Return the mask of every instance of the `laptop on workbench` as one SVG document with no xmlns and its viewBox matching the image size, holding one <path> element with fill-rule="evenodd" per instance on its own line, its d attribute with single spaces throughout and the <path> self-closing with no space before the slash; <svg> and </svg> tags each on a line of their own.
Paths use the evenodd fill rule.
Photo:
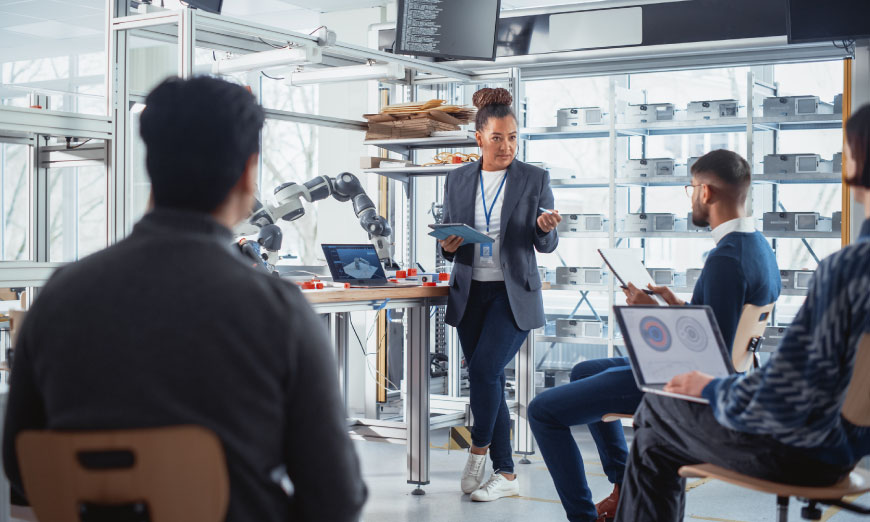
<svg viewBox="0 0 870 522">
<path fill-rule="evenodd" d="M 388 281 L 382 265 L 373 244 L 321 244 L 333 281 L 340 283 L 349 283 L 351 287 L 411 287 L 419 285 L 411 283 L 395 283 Z"/>
</svg>

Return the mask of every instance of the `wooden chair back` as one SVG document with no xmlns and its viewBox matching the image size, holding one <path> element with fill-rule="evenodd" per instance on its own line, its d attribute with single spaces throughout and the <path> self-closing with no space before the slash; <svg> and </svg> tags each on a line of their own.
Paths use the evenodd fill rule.
<svg viewBox="0 0 870 522">
<path fill-rule="evenodd" d="M 852 374 L 844 403 L 841 412 L 844 418 L 853 424 L 864 427 L 870 426 L 870 334 L 865 334 L 860 341 L 855 356 L 855 361 Z"/>
<path fill-rule="evenodd" d="M 763 306 L 757 306 L 749 304 L 744 305 L 732 346 L 732 363 L 737 372 L 746 372 L 752 367 L 755 360 L 757 347 L 763 335 L 772 311 L 774 307 L 773 303 Z"/>
<path fill-rule="evenodd" d="M 162 522 L 183 520 L 187 522 L 224 522 L 229 499 L 229 481 L 222 444 L 214 433 L 200 426 L 175 426 L 171 427 L 109 431 L 23 431 L 17 438 L 17 452 L 26 496 L 39 520 L 55 522 L 82 522 L 86 520 L 128 520 Z"/>
</svg>

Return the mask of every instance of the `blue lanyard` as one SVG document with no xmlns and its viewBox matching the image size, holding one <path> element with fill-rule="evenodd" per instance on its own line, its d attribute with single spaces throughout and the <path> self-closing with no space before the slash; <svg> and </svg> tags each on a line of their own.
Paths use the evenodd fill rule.
<svg viewBox="0 0 870 522">
<path fill-rule="evenodd" d="M 494 209 L 497 200 L 505 184 L 507 172 L 503 175 L 501 183 L 489 209 L 487 207 L 485 196 L 485 192 L 482 171 L 480 174 L 480 180 L 481 194 L 486 223 L 486 230 L 489 234 L 489 227 L 492 213 Z"/>
</svg>

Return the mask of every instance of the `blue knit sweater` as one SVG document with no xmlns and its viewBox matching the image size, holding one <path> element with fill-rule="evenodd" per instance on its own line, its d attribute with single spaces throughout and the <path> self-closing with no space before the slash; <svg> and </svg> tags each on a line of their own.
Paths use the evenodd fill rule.
<svg viewBox="0 0 870 522">
<path fill-rule="evenodd" d="M 787 445 L 810 449 L 815 458 L 837 465 L 851 466 L 870 451 L 870 429 L 857 427 L 844 419 L 840 413 L 852 374 L 857 347 L 862 336 L 870 332 L 870 220 L 864 222 L 858 241 L 823 260 L 813 278 L 808 296 L 778 348 L 764 367 L 754 373 L 715 379 L 705 387 L 702 395 L 709 400 L 715 416 L 723 426 L 743 432 L 769 435 Z M 855 376 L 864 380 L 868 376 Z"/>
<path fill-rule="evenodd" d="M 701 274 L 696 284 L 691 302 L 694 305 L 708 305 L 712 308 L 727 347 L 731 350 L 743 306 L 747 304 L 762 306 L 775 302 L 779 297 L 781 290 L 781 279 L 775 256 L 769 244 L 762 234 L 756 231 L 751 233 L 743 232 L 732 232 L 723 237 L 714 249 L 709 253 Z"/>
</svg>

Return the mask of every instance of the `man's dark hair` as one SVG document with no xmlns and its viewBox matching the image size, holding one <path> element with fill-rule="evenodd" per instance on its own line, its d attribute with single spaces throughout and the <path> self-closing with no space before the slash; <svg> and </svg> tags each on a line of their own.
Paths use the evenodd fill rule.
<svg viewBox="0 0 870 522">
<path fill-rule="evenodd" d="M 749 163 L 737 153 L 719 148 L 702 156 L 692 165 L 691 174 L 701 176 L 711 176 L 726 186 L 734 189 L 733 193 L 737 201 L 745 201 L 751 182 L 751 169 Z"/>
<path fill-rule="evenodd" d="M 155 207 L 211 212 L 222 203 L 243 174 L 248 159 L 259 150 L 259 134 L 264 122 L 264 112 L 250 92 L 241 86 L 207 76 L 200 76 L 189 79 L 171 78 L 164 81 L 149 94 L 140 121 L 140 133 L 146 145 L 146 166 L 152 184 Z"/>
<path fill-rule="evenodd" d="M 870 188 L 870 104 L 863 106 L 847 118 L 846 126 L 846 139 L 857 167 L 856 176 L 849 178 L 845 178 L 845 169 L 843 170 L 845 181 L 848 185 Z"/>
</svg>

